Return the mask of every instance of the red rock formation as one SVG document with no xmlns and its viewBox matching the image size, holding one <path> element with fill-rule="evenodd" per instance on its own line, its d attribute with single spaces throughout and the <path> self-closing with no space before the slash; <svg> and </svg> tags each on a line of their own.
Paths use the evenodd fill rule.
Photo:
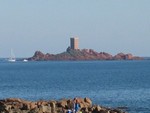
<svg viewBox="0 0 150 113">
<path fill-rule="evenodd" d="M 116 55 L 112 58 L 115 60 L 142 60 L 144 58 L 133 56 L 132 54 L 128 54 L 120 53 Z"/>
<path fill-rule="evenodd" d="M 132 54 L 128 54 L 120 53 L 114 56 L 111 55 L 107 53 L 103 52 L 101 52 L 99 53 L 91 49 L 75 50 L 68 48 L 67 48 L 66 52 L 61 53 L 59 54 L 55 54 L 57 55 L 46 53 L 48 54 L 43 54 L 42 52 L 38 51 L 36 51 L 33 57 L 27 59 L 30 60 L 38 61 L 47 60 L 142 60 L 142 58 L 133 56 Z"/>
</svg>

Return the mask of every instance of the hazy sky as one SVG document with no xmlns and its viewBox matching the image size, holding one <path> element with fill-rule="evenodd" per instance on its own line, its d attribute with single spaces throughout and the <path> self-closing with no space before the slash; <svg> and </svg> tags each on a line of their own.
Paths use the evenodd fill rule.
<svg viewBox="0 0 150 113">
<path fill-rule="evenodd" d="M 11 47 L 14 51 L 16 57 L 31 57 L 37 49 L 45 53 L 58 53 L 62 52 L 66 50 L 70 43 L 70 37 L 74 36 L 78 36 L 80 42 L 79 46 L 81 49 L 86 48 L 90 48 L 100 52 L 104 51 L 112 54 L 116 54 L 120 52 L 129 53 L 133 53 L 134 55 L 145 56 L 150 56 L 150 0 L 0 0 L 0 57 L 9 57 Z"/>
</svg>

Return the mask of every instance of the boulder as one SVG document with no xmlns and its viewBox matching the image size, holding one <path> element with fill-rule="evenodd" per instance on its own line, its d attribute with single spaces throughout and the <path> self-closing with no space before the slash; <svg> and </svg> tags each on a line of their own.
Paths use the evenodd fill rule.
<svg viewBox="0 0 150 113">
<path fill-rule="evenodd" d="M 42 112 L 43 113 L 47 112 L 45 113 L 51 113 L 51 107 L 42 105 L 39 107 L 40 112 L 41 110 Z"/>
<path fill-rule="evenodd" d="M 92 102 L 89 98 L 85 97 L 87 98 L 84 98 L 84 102 L 88 104 L 89 106 L 87 107 L 91 107 L 92 106 Z"/>
<path fill-rule="evenodd" d="M 62 100 L 56 104 L 58 105 L 56 106 L 66 108 L 67 106 L 67 100 Z"/>
<path fill-rule="evenodd" d="M 30 105 L 30 109 L 33 109 L 37 107 L 37 103 L 35 102 L 31 102 Z"/>
<path fill-rule="evenodd" d="M 72 110 L 73 108 L 74 103 L 73 99 L 63 99 L 59 101 L 47 101 L 41 100 L 36 102 L 26 101 L 26 100 L 10 98 L 11 99 L 0 100 L 0 113 L 67 113 L 65 112 L 69 109 Z M 82 113 L 125 113 L 125 112 L 119 109 L 113 109 L 102 107 L 98 105 L 92 105 L 92 101 L 88 98 L 87 97 L 85 98 L 77 98 L 78 102 L 80 105 L 80 111 L 82 111 Z"/>
</svg>

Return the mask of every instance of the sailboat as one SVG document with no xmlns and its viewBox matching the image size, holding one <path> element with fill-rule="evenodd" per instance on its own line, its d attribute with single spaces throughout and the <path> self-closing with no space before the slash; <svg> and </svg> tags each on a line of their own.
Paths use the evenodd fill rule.
<svg viewBox="0 0 150 113">
<path fill-rule="evenodd" d="M 16 60 L 15 56 L 12 49 L 11 50 L 11 57 L 7 60 L 10 62 L 15 62 Z"/>
</svg>

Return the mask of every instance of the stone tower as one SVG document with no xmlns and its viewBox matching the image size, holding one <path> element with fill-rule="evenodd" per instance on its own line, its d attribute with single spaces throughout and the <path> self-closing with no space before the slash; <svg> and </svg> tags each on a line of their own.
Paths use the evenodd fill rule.
<svg viewBox="0 0 150 113">
<path fill-rule="evenodd" d="M 74 37 L 70 38 L 70 45 L 71 49 L 75 49 L 73 50 L 79 49 L 78 44 L 79 42 L 77 37 Z"/>
</svg>

